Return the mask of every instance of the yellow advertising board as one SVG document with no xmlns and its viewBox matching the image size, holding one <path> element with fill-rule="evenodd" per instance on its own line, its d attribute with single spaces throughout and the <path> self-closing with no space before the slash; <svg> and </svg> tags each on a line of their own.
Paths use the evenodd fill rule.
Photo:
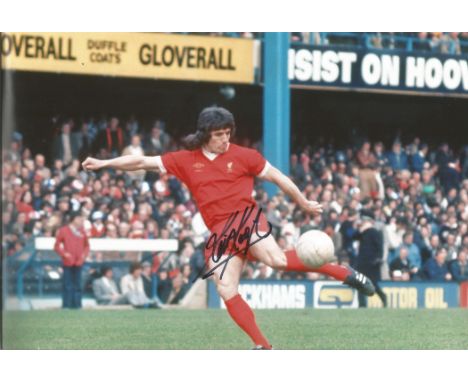
<svg viewBox="0 0 468 382">
<path fill-rule="evenodd" d="M 254 83 L 254 41 L 247 39 L 241 39 L 157 33 L 44 33 L 1 33 L 2 69 L 29 71 L 132 77 L 197 81 L 207 81 L 237 83 Z"/>
</svg>

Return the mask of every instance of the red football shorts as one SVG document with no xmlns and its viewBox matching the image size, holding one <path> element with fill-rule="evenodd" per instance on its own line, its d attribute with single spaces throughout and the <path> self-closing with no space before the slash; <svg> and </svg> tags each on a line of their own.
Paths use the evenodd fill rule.
<svg viewBox="0 0 468 382">
<path fill-rule="evenodd" d="M 204 255 L 207 262 L 212 255 L 216 259 L 219 253 L 228 255 L 233 254 L 244 257 L 245 255 L 245 248 L 249 241 L 247 239 L 249 233 L 253 233 L 250 242 L 256 241 L 255 233 L 258 231 L 262 236 L 271 229 L 263 212 L 259 212 L 258 206 L 251 210 L 247 210 L 247 212 L 241 211 L 235 217 L 232 215 L 225 220 L 215 224 L 208 239 L 205 244 L 205 248 Z M 248 250 L 247 253 L 247 259 L 250 261 L 257 261 Z M 258 222 L 255 221 L 258 215 Z"/>
</svg>

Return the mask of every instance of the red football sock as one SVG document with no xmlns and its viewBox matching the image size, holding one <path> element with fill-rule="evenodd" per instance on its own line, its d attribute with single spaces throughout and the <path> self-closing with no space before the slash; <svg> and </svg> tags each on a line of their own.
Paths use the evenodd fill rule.
<svg viewBox="0 0 468 382">
<path fill-rule="evenodd" d="M 241 329 L 251 338 L 255 345 L 260 345 L 264 347 L 269 349 L 271 346 L 268 341 L 263 335 L 258 327 L 256 323 L 254 314 L 252 310 L 246 302 L 242 298 L 238 293 L 237 295 L 227 300 L 225 300 L 225 304 L 229 313 L 232 318 Z"/>
<path fill-rule="evenodd" d="M 327 275 L 341 281 L 345 280 L 347 276 L 351 274 L 351 271 L 347 267 L 335 264 L 325 264 L 318 268 L 311 268 L 304 265 L 299 259 L 295 250 L 290 250 L 285 252 L 287 260 L 287 265 L 285 269 L 287 271 L 311 272 L 315 272 Z"/>
</svg>

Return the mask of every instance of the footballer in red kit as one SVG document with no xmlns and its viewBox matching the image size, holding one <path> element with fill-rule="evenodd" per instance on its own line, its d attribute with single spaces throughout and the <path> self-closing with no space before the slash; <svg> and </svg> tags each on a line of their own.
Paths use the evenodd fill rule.
<svg viewBox="0 0 468 382">
<path fill-rule="evenodd" d="M 228 143 L 225 153 L 215 155 L 204 149 L 192 151 L 179 151 L 162 155 L 158 163 L 161 173 L 168 173 L 175 176 L 186 184 L 190 190 L 206 225 L 212 233 L 218 233 L 218 237 L 222 236 L 221 232 L 227 219 L 233 213 L 255 205 L 252 195 L 254 184 L 254 177 L 266 173 L 270 165 L 257 151 L 230 143 Z M 259 229 L 263 231 L 268 231 L 268 224 L 266 218 L 261 213 Z M 251 226 L 256 214 L 252 212 L 244 225 Z M 231 226 L 237 227 L 242 215 L 240 213 Z M 208 250 L 204 252 L 207 259 L 210 254 Z M 232 245 L 228 247 L 231 251 L 235 249 Z"/>
<path fill-rule="evenodd" d="M 83 168 L 92 172 L 105 168 L 112 168 L 126 171 L 151 170 L 174 175 L 188 187 L 207 226 L 210 230 L 211 236 L 206 245 L 205 254 L 207 265 L 211 270 L 203 277 L 212 276 L 218 292 L 225 303 L 228 313 L 235 322 L 251 339 L 256 349 L 271 349 L 272 347 L 257 325 L 253 311 L 238 292 L 240 278 L 247 261 L 252 260 L 259 261 L 275 269 L 288 271 L 311 272 L 318 272 L 337 279 L 367 295 L 373 295 L 376 289 L 368 278 L 351 268 L 336 264 L 329 263 L 317 268 L 310 268 L 300 261 L 295 250 L 283 251 L 270 233 L 271 227 L 252 196 L 255 177 L 274 183 L 305 212 L 313 215 L 322 214 L 322 207 L 317 201 L 308 201 L 292 180 L 272 165 L 257 151 L 229 143 L 236 129 L 233 115 L 226 109 L 219 107 L 209 107 L 202 110 L 197 121 L 197 132 L 184 138 L 185 150 L 167 153 L 157 157 L 141 156 L 124 156 L 106 160 L 87 158 L 83 163 Z"/>
<path fill-rule="evenodd" d="M 256 151 L 230 143 L 227 148 L 226 152 L 214 156 L 202 149 L 193 151 L 179 151 L 162 155 L 160 164 L 161 172 L 174 175 L 188 186 L 206 224 L 210 229 L 219 222 L 224 221 L 233 212 L 255 204 L 252 195 L 254 183 L 254 177 L 259 176 L 268 170 L 269 163 Z"/>
</svg>

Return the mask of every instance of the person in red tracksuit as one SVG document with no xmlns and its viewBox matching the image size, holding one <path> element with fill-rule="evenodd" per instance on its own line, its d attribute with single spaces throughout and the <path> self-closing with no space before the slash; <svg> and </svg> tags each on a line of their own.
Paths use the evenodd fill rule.
<svg viewBox="0 0 468 382">
<path fill-rule="evenodd" d="M 159 156 L 126 156 L 105 160 L 88 158 L 82 163 L 84 170 L 93 171 L 110 168 L 126 171 L 132 171 L 141 169 L 157 171 L 161 174 L 172 174 L 185 183 L 191 192 L 205 223 L 212 233 L 205 245 L 206 266 L 210 269 L 202 278 L 212 277 L 218 292 L 225 303 L 228 313 L 235 322 L 252 340 L 256 349 L 272 349 L 271 345 L 259 329 L 253 312 L 238 290 L 241 276 L 247 261 L 259 261 L 275 269 L 299 272 L 318 272 L 342 281 L 367 295 L 373 295 L 376 289 L 368 278 L 352 269 L 336 264 L 328 263 L 318 268 L 311 268 L 302 263 L 295 250 L 284 251 L 279 247 L 271 233 L 271 226 L 252 196 L 255 178 L 273 182 L 305 212 L 314 216 L 322 213 L 322 207 L 318 202 L 308 200 L 295 184 L 285 175 L 273 166 L 257 151 L 231 143 L 230 139 L 235 131 L 234 116 L 227 110 L 220 107 L 208 107 L 201 111 L 198 120 L 196 133 L 185 137 L 184 142 L 188 150 L 169 152 Z"/>
<path fill-rule="evenodd" d="M 63 272 L 62 307 L 79 309 L 82 305 L 82 287 L 81 276 L 83 263 L 89 254 L 90 247 L 89 242 L 83 227 L 84 218 L 78 214 L 73 214 L 68 225 L 64 226 L 58 230 L 54 249 L 57 254 L 62 258 Z"/>
</svg>

